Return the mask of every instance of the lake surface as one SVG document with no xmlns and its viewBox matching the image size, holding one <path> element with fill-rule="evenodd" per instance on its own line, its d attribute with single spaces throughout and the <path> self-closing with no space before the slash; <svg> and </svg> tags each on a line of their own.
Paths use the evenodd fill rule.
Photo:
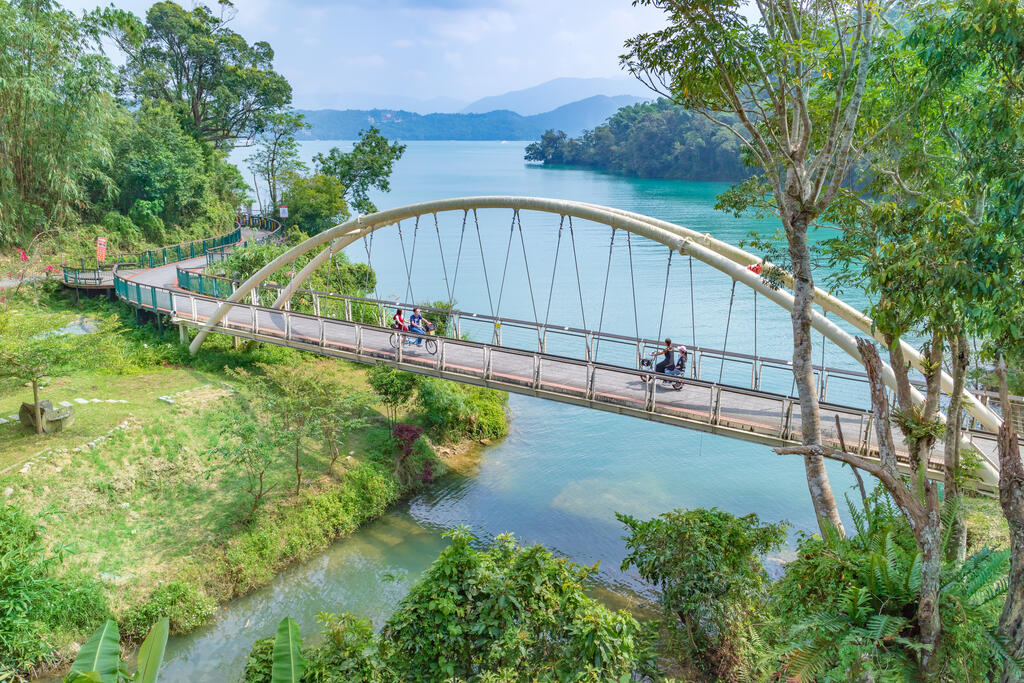
<svg viewBox="0 0 1024 683">
<path fill-rule="evenodd" d="M 236 681 L 252 641 L 272 635 L 280 618 L 295 616 L 306 638 L 317 632 L 316 612 L 344 609 L 371 618 L 379 626 L 416 579 L 446 545 L 441 532 L 463 524 L 484 540 L 509 531 L 524 543 L 540 543 L 583 564 L 601 563 L 594 592 L 618 606 L 644 600 L 652 594 L 634 573 L 619 570 L 625 547 L 616 511 L 646 518 L 677 508 L 717 507 L 736 514 L 757 513 L 764 521 L 788 521 L 795 532 L 817 530 L 800 459 L 775 455 L 767 447 L 596 411 L 512 395 L 510 435 L 500 443 L 484 449 L 472 475 L 452 475 L 308 563 L 291 568 L 264 589 L 227 605 L 212 623 L 189 636 L 171 639 L 163 681 Z M 480 212 L 481 242 L 465 241 L 454 298 L 459 309 L 487 313 L 497 302 L 503 263 L 509 261 L 499 312 L 533 320 L 533 308 L 561 324 L 595 327 L 604 301 L 603 330 L 654 337 L 660 329 L 682 342 L 749 353 L 790 358 L 791 329 L 788 313 L 760 299 L 755 319 L 752 292 L 739 287 L 733 296 L 729 278 L 695 263 L 691 307 L 689 263 L 677 254 L 668 276 L 668 302 L 662 319 L 661 308 L 666 279 L 666 247 L 618 234 L 608 267 L 610 230 L 580 222 L 575 235 L 584 303 L 582 314 L 575 270 L 564 241 L 558 246 L 558 217 L 522 214 L 523 245 L 516 226 L 509 250 L 511 212 Z M 411 142 L 394 171 L 391 194 L 373 197 L 380 209 L 448 197 L 480 195 L 530 195 L 590 202 L 652 215 L 737 244 L 751 232 L 774 233 L 774 222 L 735 218 L 712 208 L 725 184 L 631 179 L 576 169 L 547 169 L 523 163 L 523 142 Z M 378 293 L 384 298 L 448 301 L 461 232 L 462 214 L 440 215 L 436 232 L 433 220 L 404 223 L 401 241 L 395 228 L 377 232 L 369 259 L 379 276 Z M 830 464 L 829 471 L 838 498 L 855 484 L 849 471 Z M 302 144 L 305 156 L 350 143 L 315 141 Z M 826 347 L 824 357 L 829 365 L 855 367 L 842 353 Z M 407 259 L 415 232 L 417 249 L 411 278 L 406 278 Z M 367 261 L 366 247 L 360 243 L 349 248 L 350 259 Z M 791 376 L 782 375 L 771 380 L 780 391 L 790 391 Z M 610 272 L 608 298 L 602 296 L 605 273 Z M 490 298 L 482 276 L 487 267 Z M 477 239 L 470 215 L 468 234 Z M 639 312 L 633 316 L 634 290 Z"/>
</svg>

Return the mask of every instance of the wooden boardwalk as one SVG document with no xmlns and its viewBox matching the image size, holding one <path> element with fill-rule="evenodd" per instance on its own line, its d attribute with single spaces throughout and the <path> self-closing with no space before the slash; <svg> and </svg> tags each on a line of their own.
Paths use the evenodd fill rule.
<svg viewBox="0 0 1024 683">
<path fill-rule="evenodd" d="M 436 337 L 437 353 L 430 353 L 423 347 L 392 343 L 393 330 L 379 326 L 237 302 L 214 330 L 225 334 L 368 364 L 382 363 L 411 372 L 607 411 L 773 446 L 797 444 L 800 436 L 800 403 L 795 397 L 688 377 L 679 391 L 662 383 L 643 382 L 644 373 L 636 369 L 455 338 Z M 134 306 L 168 315 L 176 325 L 199 328 L 214 315 L 222 300 L 177 288 L 177 268 L 195 268 L 206 264 L 205 256 L 146 270 L 118 270 L 115 275 L 117 295 Z M 839 423 L 847 450 L 876 459 L 877 443 L 869 409 L 821 403 L 822 442 L 840 448 Z M 984 459 L 995 460 L 995 436 L 974 430 L 968 436 Z M 983 491 L 994 492 L 997 483 L 987 470 L 976 484 Z M 930 477 L 943 477 L 941 459 L 930 462 Z M 900 438 L 895 439 L 905 466 L 906 451 Z"/>
</svg>

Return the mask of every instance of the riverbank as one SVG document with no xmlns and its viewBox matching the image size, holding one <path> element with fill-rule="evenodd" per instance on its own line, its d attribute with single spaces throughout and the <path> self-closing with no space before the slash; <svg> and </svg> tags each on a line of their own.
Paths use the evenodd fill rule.
<svg viewBox="0 0 1024 683">
<path fill-rule="evenodd" d="M 276 348 L 231 349 L 231 340 L 217 339 L 195 359 L 176 343 L 176 335 L 134 325 L 130 309 L 97 298 L 83 299 L 81 310 L 72 306 L 73 297 L 53 285 L 25 288 L 3 313 L 18 330 L 56 331 L 83 314 L 100 329 L 77 337 L 74 357 L 54 371 L 41 390 L 41 398 L 74 405 L 77 421 L 65 431 L 41 438 L 13 422 L 0 424 L 0 486 L 4 506 L 14 506 L 41 522 L 45 548 L 62 547 L 58 562 L 48 550 L 39 560 L 55 578 L 81 580 L 99 587 L 104 605 L 92 605 L 97 615 L 114 614 L 127 641 L 138 640 L 161 613 L 170 616 L 172 632 L 185 633 L 206 622 L 219 604 L 266 584 L 283 569 L 323 551 L 328 545 L 390 509 L 394 504 L 444 471 L 447 459 L 463 464 L 465 450 L 477 444 L 478 436 L 441 444 L 425 441 L 431 476 L 408 478 L 395 465 L 396 447 L 362 367 Z M 255 374 L 292 366 L 340 388 L 339 401 L 358 397 L 366 403 L 356 426 L 338 437 L 332 453 L 314 429 L 300 435 L 296 449 L 273 449 L 262 472 L 266 494 L 253 507 L 251 470 L 225 447 L 247 418 L 238 368 Z M 58 669 L 69 660 L 91 628 L 82 623 L 74 628 L 38 623 L 38 638 L 52 646 L 35 671 Z M 7 415 L 32 396 L 29 387 L 8 385 L 0 388 L 0 408 Z M 418 403 L 399 411 L 399 420 L 427 427 L 429 423 Z M 302 473 L 301 485 L 295 486 L 296 468 Z"/>
</svg>

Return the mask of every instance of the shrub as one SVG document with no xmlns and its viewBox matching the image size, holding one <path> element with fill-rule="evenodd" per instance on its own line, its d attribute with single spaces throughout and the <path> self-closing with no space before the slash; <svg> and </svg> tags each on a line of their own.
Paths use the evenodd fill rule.
<svg viewBox="0 0 1024 683">
<path fill-rule="evenodd" d="M 747 635 L 753 615 L 766 602 L 768 583 L 760 555 L 779 548 L 785 539 L 786 524 L 762 524 L 754 513 L 739 518 L 716 508 L 672 511 L 649 521 L 640 521 L 626 515 L 616 515 L 629 529 L 626 545 L 628 553 L 622 564 L 623 571 L 634 565 L 642 577 L 658 586 L 662 608 L 671 616 L 670 627 L 678 631 L 683 652 L 719 680 L 736 680 L 745 662 L 745 653 L 749 646 Z"/>
<path fill-rule="evenodd" d="M 417 402 L 424 414 L 424 418 L 433 435 L 439 440 L 448 442 L 466 438 L 499 438 L 506 435 L 508 429 L 507 394 L 492 389 L 461 384 L 435 378 L 425 377 L 420 379 Z"/>
<path fill-rule="evenodd" d="M 58 579 L 54 573 L 63 560 L 63 546 L 55 555 L 45 552 L 43 530 L 40 520 L 13 506 L 1 505 L 0 510 L 0 680 L 5 680 L 5 673 L 14 676 L 52 658 L 53 634 L 78 635 L 93 628 L 107 617 L 109 611 L 100 586 L 96 581 L 78 578 Z"/>
<path fill-rule="evenodd" d="M 137 642 L 144 637 L 152 625 L 162 617 L 168 617 L 171 634 L 180 634 L 189 632 L 206 622 L 215 613 L 216 605 L 214 600 L 193 583 L 175 580 L 157 587 L 146 601 L 129 610 L 121 621 L 121 628 L 124 639 L 129 642 Z"/>
</svg>

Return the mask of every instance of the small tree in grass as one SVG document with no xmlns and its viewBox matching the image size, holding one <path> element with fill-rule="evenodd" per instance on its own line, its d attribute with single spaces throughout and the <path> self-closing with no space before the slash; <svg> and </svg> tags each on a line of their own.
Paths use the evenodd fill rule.
<svg viewBox="0 0 1024 683">
<path fill-rule="evenodd" d="M 31 383 L 33 394 L 36 430 L 37 434 L 43 434 L 43 426 L 39 398 L 39 386 L 43 377 L 57 375 L 73 354 L 73 347 L 67 336 L 57 335 L 41 337 L 26 337 L 15 332 L 7 314 L 0 314 L 0 378 L 8 378 Z"/>
<path fill-rule="evenodd" d="M 389 428 L 393 428 L 397 421 L 397 416 L 399 409 L 410 401 L 416 389 L 418 382 L 418 377 L 410 373 L 400 371 L 384 365 L 377 365 L 370 368 L 367 372 L 367 380 L 385 408 Z"/>
<path fill-rule="evenodd" d="M 281 435 L 254 420 L 240 419 L 238 413 L 230 413 L 227 418 L 232 422 L 224 431 L 230 438 L 219 445 L 215 452 L 225 467 L 240 468 L 246 477 L 244 489 L 253 501 L 245 520 L 250 520 L 265 497 L 277 486 L 279 482 L 269 483 L 267 477 L 277 453 L 281 450 Z"/>
</svg>

